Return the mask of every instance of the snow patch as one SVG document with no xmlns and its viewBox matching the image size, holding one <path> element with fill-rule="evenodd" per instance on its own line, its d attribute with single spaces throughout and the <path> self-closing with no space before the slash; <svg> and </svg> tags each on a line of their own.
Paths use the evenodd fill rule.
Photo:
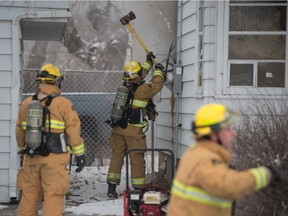
<svg viewBox="0 0 288 216">
<path fill-rule="evenodd" d="M 0 205 L 0 209 L 3 209 L 8 207 L 9 206 Z"/>
</svg>

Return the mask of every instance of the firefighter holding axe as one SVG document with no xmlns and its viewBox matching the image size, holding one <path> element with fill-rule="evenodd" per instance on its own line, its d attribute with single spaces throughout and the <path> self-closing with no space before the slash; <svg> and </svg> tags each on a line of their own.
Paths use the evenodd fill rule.
<svg viewBox="0 0 288 216">
<path fill-rule="evenodd" d="M 155 106 L 152 101 L 153 96 L 157 94 L 163 87 L 165 75 L 164 68 L 162 64 L 156 62 L 153 52 L 150 52 L 140 38 L 130 23 L 130 21 L 136 18 L 134 13 L 132 11 L 120 20 L 123 25 L 127 26 L 142 46 L 146 53 L 146 60 L 142 65 L 137 61 L 130 61 L 124 66 L 123 85 L 119 87 L 113 104 L 111 115 L 111 119 L 108 121 L 113 128 L 110 139 L 110 146 L 112 150 L 112 153 L 110 165 L 107 177 L 108 189 L 107 196 L 110 198 L 117 198 L 116 186 L 120 184 L 121 178 L 121 171 L 126 153 L 129 149 L 136 148 L 146 149 L 146 143 L 145 128 L 148 127 L 148 121 L 149 120 L 155 120 L 157 113 L 155 109 Z M 131 164 L 131 180 L 133 188 L 141 188 L 146 185 L 144 152 L 131 152 L 129 153 Z M 153 65 L 155 65 L 155 69 L 153 71 L 151 83 L 145 83 L 144 79 L 149 72 Z M 144 118 L 148 115 L 148 119 Z"/>
</svg>

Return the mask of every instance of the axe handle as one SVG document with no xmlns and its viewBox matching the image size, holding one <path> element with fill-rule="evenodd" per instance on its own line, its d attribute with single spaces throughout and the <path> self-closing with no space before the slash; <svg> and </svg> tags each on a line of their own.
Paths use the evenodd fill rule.
<svg viewBox="0 0 288 216">
<path fill-rule="evenodd" d="M 132 25 L 129 23 L 126 24 L 126 25 L 129 30 L 135 37 L 138 41 L 144 50 L 145 50 L 146 54 L 150 53 L 149 52 L 148 48 L 146 46 L 140 37 L 136 32 Z M 152 57 L 153 64 L 157 64 L 156 60 L 153 58 Z"/>
</svg>

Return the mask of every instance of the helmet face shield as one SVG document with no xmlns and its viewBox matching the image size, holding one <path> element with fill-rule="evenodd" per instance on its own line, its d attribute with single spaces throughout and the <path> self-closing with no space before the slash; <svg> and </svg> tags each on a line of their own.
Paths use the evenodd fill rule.
<svg viewBox="0 0 288 216">
<path fill-rule="evenodd" d="M 208 104 L 203 106 L 196 112 L 195 119 L 194 123 L 193 121 L 192 129 L 195 138 L 199 138 L 203 136 L 209 135 L 213 132 L 212 131 L 216 132 L 222 129 L 231 127 L 236 121 L 239 117 L 238 113 L 219 104 Z"/>
<path fill-rule="evenodd" d="M 138 80 L 142 79 L 142 68 L 139 62 L 135 61 L 131 61 L 127 63 L 124 68 L 124 73 L 122 79 L 126 81 L 131 81 Z"/>
<path fill-rule="evenodd" d="M 132 71 L 125 71 L 123 75 L 123 80 L 128 80 L 126 81 L 131 80 L 133 80 L 139 78 L 141 78 L 138 73 L 132 73 Z"/>
<path fill-rule="evenodd" d="M 225 116 L 225 120 L 223 122 L 219 123 L 220 128 L 228 128 L 232 126 L 239 118 L 240 114 L 230 109 L 226 108 Z"/>
</svg>

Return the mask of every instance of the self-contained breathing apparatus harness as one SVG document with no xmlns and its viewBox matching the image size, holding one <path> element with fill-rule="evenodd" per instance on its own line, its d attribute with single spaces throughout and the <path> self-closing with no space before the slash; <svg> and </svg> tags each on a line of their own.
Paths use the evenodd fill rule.
<svg viewBox="0 0 288 216">
<path fill-rule="evenodd" d="M 134 92 L 125 85 L 119 87 L 114 100 L 113 106 L 111 111 L 111 115 L 110 119 L 106 120 L 105 123 L 107 123 L 113 128 L 119 126 L 124 129 L 127 128 L 128 122 L 128 112 L 131 107 L 134 97 L 134 93 L 136 90 L 138 86 L 137 84 L 136 89 L 135 86 L 133 86 L 135 89 Z M 122 93 L 121 87 L 124 88 L 124 91 L 128 91 L 128 94 Z M 119 104 L 124 102 L 123 101 L 123 100 L 126 100 L 124 106 L 122 106 Z M 117 113 L 118 115 L 118 118 L 116 114 L 115 116 L 113 112 Z M 119 101 L 119 96 L 121 97 L 120 100 L 122 100 L 120 103 Z M 119 114 L 121 114 L 121 118 L 119 115 Z M 120 92 L 120 96 L 119 94 Z"/>
<path fill-rule="evenodd" d="M 45 100 L 45 106 L 43 106 L 42 125 L 41 130 L 42 134 L 41 135 L 41 142 L 39 147 L 35 149 L 35 151 L 26 146 L 23 153 L 26 154 L 27 154 L 32 157 L 35 155 L 40 155 L 45 157 L 49 155 L 50 154 L 50 150 L 48 149 L 47 142 L 47 133 L 45 132 L 46 122 L 46 115 L 48 115 L 49 122 L 48 133 L 49 135 L 51 132 L 51 114 L 48 108 L 51 104 L 53 99 L 58 96 L 57 94 L 53 94 L 45 97 L 38 101 L 40 102 L 40 103 Z M 34 100 L 38 100 L 37 95 L 38 94 L 36 94 L 32 96 L 32 101 Z"/>
<path fill-rule="evenodd" d="M 141 120 L 142 117 L 141 112 L 141 108 L 137 109 L 132 109 L 131 107 L 133 103 L 134 97 L 134 93 L 137 89 L 140 86 L 136 84 L 128 88 L 130 90 L 129 91 L 126 103 L 122 110 L 123 110 L 123 113 L 121 119 L 117 121 L 113 121 L 113 119 L 111 118 L 105 122 L 109 124 L 112 128 L 118 126 L 119 126 L 124 129 L 128 127 L 128 123 L 133 124 L 139 124 Z M 149 120 L 155 121 L 156 117 L 158 114 L 156 110 L 156 106 L 150 98 L 145 108 L 148 119 Z M 144 120 L 148 122 L 148 121 L 144 119 Z M 113 107 L 112 110 L 113 112 Z"/>
</svg>

